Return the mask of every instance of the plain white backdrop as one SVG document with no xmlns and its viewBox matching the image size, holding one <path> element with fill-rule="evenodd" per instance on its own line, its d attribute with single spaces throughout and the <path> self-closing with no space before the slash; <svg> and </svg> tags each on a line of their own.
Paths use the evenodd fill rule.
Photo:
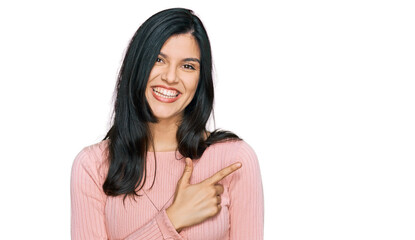
<svg viewBox="0 0 415 240">
<path fill-rule="evenodd" d="M 127 44 L 139 25 L 154 13 L 170 7 L 186 7 L 194 10 L 204 23 L 210 37 L 214 59 L 216 95 L 215 104 L 216 127 L 234 131 L 253 147 L 259 159 L 265 195 L 265 239 L 415 239 L 415 86 L 415 9 L 410 1 L 300 1 L 161 1 L 23 1 L 0 2 L 0 102 L 1 194 L 0 215 L 2 226 L 0 239 L 70 239 L 70 173 L 73 160 L 81 149 L 102 139 L 109 128 L 113 92 L 117 75 Z"/>
</svg>

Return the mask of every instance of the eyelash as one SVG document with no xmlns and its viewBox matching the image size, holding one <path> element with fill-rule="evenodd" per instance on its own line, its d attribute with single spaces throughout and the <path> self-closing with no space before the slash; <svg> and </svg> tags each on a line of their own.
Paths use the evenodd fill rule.
<svg viewBox="0 0 415 240">
<path fill-rule="evenodd" d="M 184 67 L 187 68 L 185 69 L 196 70 L 195 67 L 189 64 L 185 64 Z M 160 58 L 158 58 L 157 57 L 156 62 L 162 62 L 164 61 Z"/>
<path fill-rule="evenodd" d="M 195 69 L 192 65 L 186 64 L 183 66 L 187 69 L 190 69 L 188 67 L 190 67 L 191 70 L 195 70 Z M 187 67 L 185 66 L 189 66 Z"/>
</svg>

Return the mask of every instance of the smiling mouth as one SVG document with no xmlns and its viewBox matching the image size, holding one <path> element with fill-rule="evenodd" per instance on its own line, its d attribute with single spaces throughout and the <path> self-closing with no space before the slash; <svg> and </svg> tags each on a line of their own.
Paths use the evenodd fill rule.
<svg viewBox="0 0 415 240">
<path fill-rule="evenodd" d="M 180 93 L 180 92 L 173 90 L 169 90 L 159 87 L 155 87 L 152 89 L 154 93 L 158 96 L 165 98 L 170 98 L 172 99 L 177 97 Z"/>
</svg>

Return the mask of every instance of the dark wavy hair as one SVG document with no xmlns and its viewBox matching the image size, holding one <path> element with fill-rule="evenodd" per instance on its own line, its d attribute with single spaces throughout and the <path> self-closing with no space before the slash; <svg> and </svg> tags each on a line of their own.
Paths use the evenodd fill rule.
<svg viewBox="0 0 415 240">
<path fill-rule="evenodd" d="M 214 90 L 212 75 L 212 60 L 210 42 L 206 31 L 202 23 L 192 10 L 181 8 L 172 8 L 157 13 L 144 22 L 135 33 L 128 46 L 118 77 L 112 126 L 104 138 L 109 139 L 108 152 L 109 167 L 107 176 L 103 186 L 104 193 L 109 196 L 117 196 L 125 193 L 124 199 L 129 195 L 135 195 L 143 187 L 146 180 L 146 159 L 150 144 L 155 146 L 147 123 L 158 123 L 146 99 L 145 92 L 150 72 L 165 41 L 171 36 L 180 34 L 191 33 L 197 41 L 201 55 L 199 82 L 193 99 L 185 109 L 176 136 L 178 144 L 177 150 L 185 157 L 193 159 L 199 159 L 207 147 L 215 143 L 231 140 L 242 140 L 232 132 L 215 129 L 205 140 L 206 124 L 213 110 Z M 142 184 L 141 188 L 136 189 Z"/>
</svg>

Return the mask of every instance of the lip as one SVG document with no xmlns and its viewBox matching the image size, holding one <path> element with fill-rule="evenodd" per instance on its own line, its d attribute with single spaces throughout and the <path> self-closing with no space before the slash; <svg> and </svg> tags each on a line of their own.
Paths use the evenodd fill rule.
<svg viewBox="0 0 415 240">
<path fill-rule="evenodd" d="M 159 87 L 164 88 L 170 90 L 174 90 L 180 93 L 180 94 L 182 93 L 178 90 L 174 88 L 161 85 L 153 85 L 155 86 L 151 86 L 151 88 Z"/>
<path fill-rule="evenodd" d="M 155 90 L 151 90 L 153 97 L 157 99 L 158 101 L 166 103 L 170 103 L 174 102 L 180 98 L 182 94 L 182 93 L 179 92 L 178 96 L 174 98 L 165 98 L 157 95 L 154 91 Z M 170 88 L 171 90 L 175 90 L 176 89 Z M 158 86 L 161 87 L 163 86 Z M 155 85 L 154 87 L 156 87 Z"/>
</svg>

